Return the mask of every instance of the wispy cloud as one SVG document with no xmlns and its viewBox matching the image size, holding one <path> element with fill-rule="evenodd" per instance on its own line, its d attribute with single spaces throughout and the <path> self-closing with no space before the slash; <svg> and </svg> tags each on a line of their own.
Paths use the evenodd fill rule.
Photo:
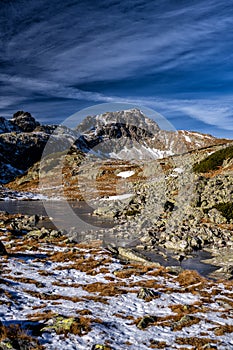
<svg viewBox="0 0 233 350">
<path fill-rule="evenodd" d="M 193 100 L 181 99 L 171 99 L 166 98 L 162 99 L 157 99 L 152 97 L 143 99 L 139 98 L 130 98 L 119 99 L 115 97 L 112 97 L 111 100 L 117 102 L 133 103 L 146 106 L 153 108 L 157 111 L 161 111 L 165 117 L 168 112 L 176 115 L 180 113 L 198 121 L 200 121 L 210 126 L 219 128 L 221 130 L 226 130 L 233 131 L 233 115 L 232 100 L 228 98 L 229 99 L 212 99 L 197 99 Z"/>
<path fill-rule="evenodd" d="M 112 98 L 99 93 L 88 91 L 84 91 L 80 89 L 74 88 L 67 86 L 51 81 L 39 80 L 31 78 L 25 78 L 21 76 L 12 76 L 4 74 L 0 74 L 0 79 L 1 81 L 17 88 L 28 90 L 32 92 L 37 93 L 45 94 L 45 92 L 47 96 L 52 96 L 57 98 L 62 97 L 60 98 L 75 99 L 79 99 L 91 101 L 96 101 L 96 102 L 105 100 L 106 101 L 111 101 Z M 13 101 L 15 102 L 13 96 L 6 104 L 9 105 Z"/>
<path fill-rule="evenodd" d="M 56 115 L 55 105 L 49 105 L 49 98 L 72 100 L 76 109 L 75 101 L 84 101 L 91 103 L 120 101 L 145 104 L 172 116 L 180 112 L 192 121 L 199 122 L 223 130 L 232 130 L 233 110 L 230 99 L 233 83 L 233 57 L 232 24 L 233 9 L 231 3 L 214 0 L 181 2 L 129 0 L 122 2 L 107 0 L 96 2 L 88 0 L 58 2 L 54 0 L 28 1 L 22 0 L 1 3 L 0 24 L 0 38 L 1 42 L 0 61 L 0 72 L 1 94 L 4 98 L 0 102 L 0 111 L 5 112 L 23 102 L 27 107 L 29 101 L 33 112 L 33 100 L 38 109 L 38 103 L 44 104 L 42 110 L 52 116 Z M 59 114 L 65 116 L 70 110 L 65 103 L 60 103 Z M 98 88 L 98 83 L 104 83 L 105 89 Z"/>
<path fill-rule="evenodd" d="M 47 96 L 64 99 L 85 100 L 93 103 L 105 102 L 134 104 L 140 106 L 147 106 L 153 108 L 157 111 L 163 112 L 165 117 L 167 113 L 181 113 L 189 117 L 206 124 L 224 130 L 233 130 L 233 116 L 232 101 L 229 97 L 226 99 L 222 98 L 216 99 L 183 99 L 161 98 L 150 97 L 130 96 L 121 97 L 112 95 L 107 95 L 90 91 L 84 91 L 80 89 L 74 88 L 53 82 L 13 76 L 4 75 L 0 75 L 0 80 L 7 82 L 17 88 L 26 89 L 30 86 L 31 90 L 37 93 L 43 93 L 46 91 Z M 7 96 L 0 99 L 0 108 L 8 107 L 12 104 L 19 103 L 25 100 L 26 98 Z"/>
<path fill-rule="evenodd" d="M 16 30 L 5 36 L 9 38 L 5 52 L 2 52 L 2 56 L 14 61 L 15 68 L 25 66 L 27 73 L 40 76 L 70 84 L 74 83 L 101 80 L 119 79 L 131 76 L 136 72 L 143 69 L 159 72 L 182 66 L 186 68 L 204 61 L 210 56 L 214 63 L 222 51 L 226 51 L 227 47 L 226 42 L 230 37 L 227 31 L 231 25 L 231 13 L 226 12 L 221 21 L 217 20 L 219 15 L 219 4 L 214 1 L 209 1 L 205 4 L 199 0 L 195 4 L 187 2 L 185 6 L 174 6 L 160 2 L 156 5 L 153 1 L 145 2 L 135 2 L 142 6 L 133 8 L 133 3 L 129 1 L 124 4 L 112 5 L 107 1 L 103 1 L 101 6 L 97 6 L 88 1 L 74 5 L 71 0 L 59 5 L 52 0 L 48 6 L 42 0 L 42 5 L 34 4 L 40 11 L 40 21 L 35 21 L 37 14 L 32 6 L 25 3 L 25 7 L 29 7 L 24 18 L 28 26 L 20 24 L 21 30 L 16 27 L 17 21 L 13 26 Z M 224 32 L 225 40 L 219 40 Z M 217 41 L 218 45 L 214 45 L 213 39 Z M 27 17 L 31 14 L 31 20 Z"/>
</svg>

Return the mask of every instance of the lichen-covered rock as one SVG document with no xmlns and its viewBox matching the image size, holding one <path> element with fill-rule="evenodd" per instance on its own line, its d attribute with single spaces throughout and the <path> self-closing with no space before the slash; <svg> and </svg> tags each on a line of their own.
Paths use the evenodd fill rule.
<svg viewBox="0 0 233 350">
<path fill-rule="evenodd" d="M 119 214 L 119 209 L 117 207 L 111 206 L 112 207 L 108 206 L 103 206 L 105 207 L 98 207 L 93 213 L 93 215 L 106 217 L 110 218 L 114 218 L 115 217 Z"/>
<path fill-rule="evenodd" d="M 76 334 L 80 336 L 82 336 L 86 334 L 90 331 L 90 321 L 88 318 L 82 317 L 67 317 L 60 315 L 58 315 L 48 321 L 49 325 L 43 328 L 42 331 L 47 332 L 51 332 L 55 331 L 58 334 L 64 334 L 71 333 Z"/>
<path fill-rule="evenodd" d="M 111 350 L 111 347 L 110 347 L 106 345 L 98 344 L 96 344 L 92 346 L 91 350 Z"/>
<path fill-rule="evenodd" d="M 140 329 L 144 329 L 148 327 L 150 325 L 154 323 L 157 319 L 157 317 L 156 316 L 152 316 L 148 315 L 143 317 L 142 318 L 137 324 L 137 327 Z"/>
<path fill-rule="evenodd" d="M 154 289 L 144 288 L 145 287 L 141 288 L 137 295 L 138 298 L 142 299 L 153 298 L 159 297 L 161 294 L 162 293 L 152 290 Z"/>
</svg>

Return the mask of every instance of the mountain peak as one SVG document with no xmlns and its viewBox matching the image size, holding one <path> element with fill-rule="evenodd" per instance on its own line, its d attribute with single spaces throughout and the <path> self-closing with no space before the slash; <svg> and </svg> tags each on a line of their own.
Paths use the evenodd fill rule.
<svg viewBox="0 0 233 350">
<path fill-rule="evenodd" d="M 124 135 L 128 133 L 129 130 L 140 130 L 140 136 L 152 136 L 157 133 L 160 129 L 157 123 L 149 118 L 140 110 L 136 108 L 111 112 L 106 112 L 102 114 L 92 116 L 88 116 L 78 125 L 77 130 L 82 133 L 88 133 L 92 130 L 95 130 L 95 133 L 100 134 L 104 134 L 104 130 L 111 129 L 118 129 L 125 130 Z"/>
<path fill-rule="evenodd" d="M 18 126 L 21 130 L 25 132 L 29 132 L 33 131 L 36 127 L 40 125 L 35 119 L 29 112 L 19 111 L 15 113 L 14 114 L 12 120 L 11 118 L 11 123 Z"/>
</svg>

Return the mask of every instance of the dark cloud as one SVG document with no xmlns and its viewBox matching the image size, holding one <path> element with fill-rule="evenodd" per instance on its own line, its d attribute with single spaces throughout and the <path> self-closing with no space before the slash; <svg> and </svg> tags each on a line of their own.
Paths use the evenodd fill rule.
<svg viewBox="0 0 233 350">
<path fill-rule="evenodd" d="M 0 108 L 1 113 L 6 114 L 17 106 L 29 106 L 39 119 L 59 121 L 83 105 L 103 102 L 120 101 L 136 101 L 158 109 L 174 121 L 175 126 L 180 127 L 178 115 L 189 118 L 191 127 L 196 120 L 196 130 L 204 123 L 206 129 L 216 133 L 221 132 L 230 137 L 230 132 L 233 128 L 231 100 L 232 91 L 233 51 L 232 23 L 233 9 L 230 1 L 222 2 L 212 0 L 202 1 L 138 1 L 124 1 L 104 0 L 100 2 L 91 0 L 79 1 L 32 0 L 26 1 L 14 0 L 1 2 L 0 24 L 0 87 L 1 91 Z"/>
</svg>

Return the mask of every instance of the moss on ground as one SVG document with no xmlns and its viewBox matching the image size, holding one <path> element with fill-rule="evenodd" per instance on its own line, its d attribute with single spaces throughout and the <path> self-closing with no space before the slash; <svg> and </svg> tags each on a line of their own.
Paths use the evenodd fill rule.
<svg viewBox="0 0 233 350">
<path fill-rule="evenodd" d="M 219 211 L 220 211 L 223 216 L 227 219 L 228 223 L 232 220 L 233 220 L 233 202 L 227 202 L 225 203 L 220 203 L 215 205 L 214 208 L 215 208 Z"/>
<path fill-rule="evenodd" d="M 233 157 L 233 146 L 231 146 L 226 148 L 219 150 L 212 154 L 207 157 L 201 161 L 197 163 L 195 163 L 193 167 L 193 171 L 196 173 L 205 173 L 211 171 L 216 170 L 224 164 L 222 163 L 226 160 L 232 159 Z"/>
</svg>

